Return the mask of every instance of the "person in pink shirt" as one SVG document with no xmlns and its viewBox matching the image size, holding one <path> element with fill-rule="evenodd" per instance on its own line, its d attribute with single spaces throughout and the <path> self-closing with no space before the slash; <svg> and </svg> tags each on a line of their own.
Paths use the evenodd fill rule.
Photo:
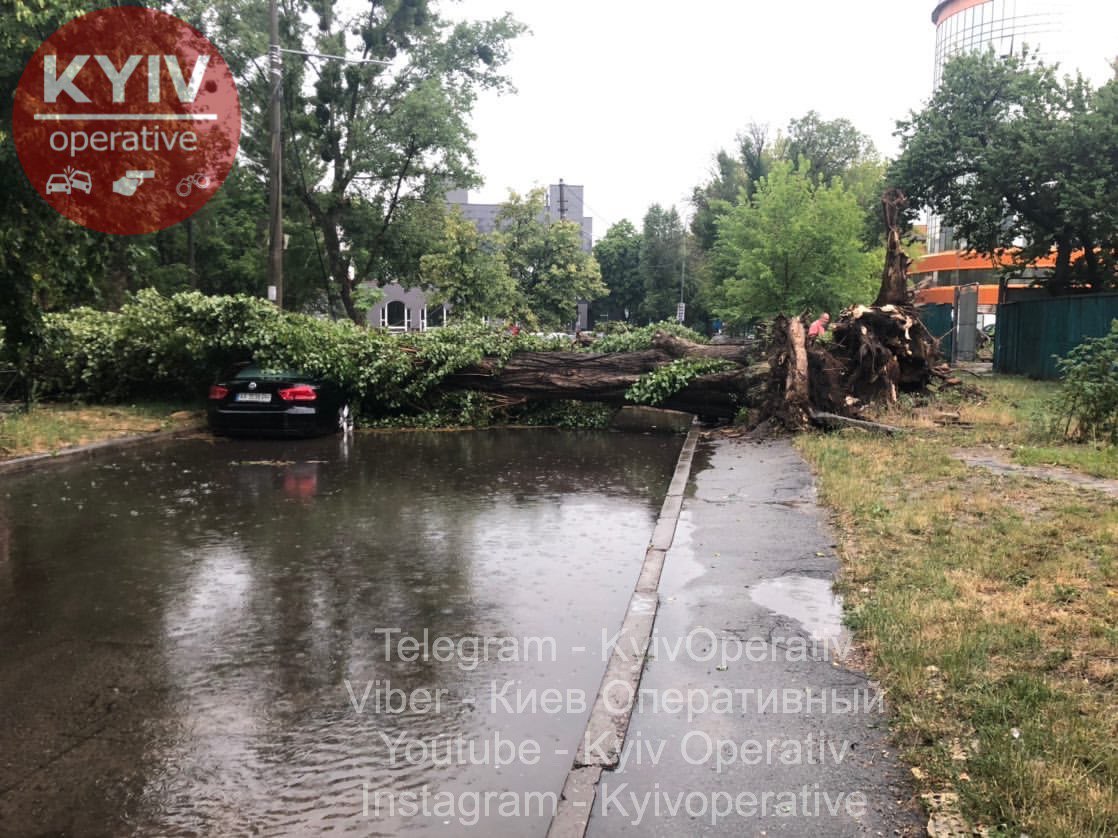
<svg viewBox="0 0 1118 838">
<path fill-rule="evenodd" d="M 811 323 L 808 333 L 809 340 L 815 340 L 829 328 L 830 316 L 828 312 L 823 312 L 820 317 Z"/>
</svg>

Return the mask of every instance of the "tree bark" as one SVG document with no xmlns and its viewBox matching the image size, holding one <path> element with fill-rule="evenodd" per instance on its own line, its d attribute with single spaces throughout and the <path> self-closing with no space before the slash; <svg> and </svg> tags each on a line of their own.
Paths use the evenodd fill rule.
<svg viewBox="0 0 1118 838">
<path fill-rule="evenodd" d="M 808 361 L 805 329 L 801 319 L 794 318 L 787 321 L 786 330 L 788 349 L 788 361 L 786 367 L 786 376 L 784 396 L 784 410 L 786 418 L 794 425 L 801 427 L 806 425 L 810 410 L 810 401 L 808 385 Z"/>
<path fill-rule="evenodd" d="M 493 393 L 516 399 L 531 400 L 566 400 L 591 401 L 619 405 L 625 403 L 625 392 L 645 374 L 679 358 L 659 348 L 636 352 L 599 354 L 574 352 L 517 352 L 503 365 L 496 359 L 488 358 L 445 379 L 442 385 L 445 389 L 471 390 Z M 691 412 L 709 419 L 732 419 L 742 408 L 759 405 L 768 371 L 765 365 L 757 365 L 697 377 L 659 406 Z M 684 345 L 702 349 L 711 349 L 683 341 L 674 345 L 678 352 Z"/>
<path fill-rule="evenodd" d="M 908 202 L 903 192 L 894 188 L 886 191 L 882 198 L 882 206 L 887 233 L 887 250 L 881 285 L 874 306 L 905 305 L 909 297 L 907 269 L 911 261 L 902 249 L 899 226 L 900 217 Z"/>
<path fill-rule="evenodd" d="M 664 332 L 658 332 L 652 339 L 653 347 L 666 353 L 675 359 L 681 359 L 686 357 L 725 360 L 742 364 L 749 364 L 755 355 L 751 345 L 729 344 L 719 345 L 697 344 Z"/>
</svg>

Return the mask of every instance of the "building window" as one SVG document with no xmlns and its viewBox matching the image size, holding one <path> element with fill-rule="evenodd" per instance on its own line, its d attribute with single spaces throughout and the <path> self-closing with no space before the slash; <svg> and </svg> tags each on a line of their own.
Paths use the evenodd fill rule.
<svg viewBox="0 0 1118 838">
<path fill-rule="evenodd" d="M 407 331 L 410 327 L 410 311 L 402 301 L 391 301 L 385 305 L 382 311 L 382 325 L 391 331 Z"/>
<path fill-rule="evenodd" d="M 446 305 L 440 305 L 430 309 L 425 305 L 421 310 L 421 330 L 425 331 L 426 329 L 444 327 L 446 323 Z"/>
</svg>

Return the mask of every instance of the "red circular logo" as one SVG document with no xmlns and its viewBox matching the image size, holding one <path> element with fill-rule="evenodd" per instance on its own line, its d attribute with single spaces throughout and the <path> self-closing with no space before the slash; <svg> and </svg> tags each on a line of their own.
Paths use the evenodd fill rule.
<svg viewBox="0 0 1118 838">
<path fill-rule="evenodd" d="M 181 222 L 199 210 L 214 194 L 230 171 L 237 153 L 241 124 L 239 101 L 231 71 L 209 39 L 176 17 L 148 8 L 118 7 L 91 12 L 64 25 L 42 44 L 26 66 L 16 91 L 12 131 L 20 161 L 30 181 L 51 206 L 80 225 L 105 233 L 134 234 L 153 232 Z"/>
</svg>

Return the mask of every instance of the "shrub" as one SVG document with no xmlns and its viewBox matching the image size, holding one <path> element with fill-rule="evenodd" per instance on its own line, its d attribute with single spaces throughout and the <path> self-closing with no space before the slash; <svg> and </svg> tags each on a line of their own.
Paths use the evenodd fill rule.
<svg viewBox="0 0 1118 838">
<path fill-rule="evenodd" d="M 626 399 L 633 403 L 653 405 L 660 404 L 684 388 L 694 379 L 703 375 L 724 371 L 735 366 L 732 362 L 718 359 L 680 359 L 664 365 L 641 376 L 626 392 Z"/>
<path fill-rule="evenodd" d="M 706 337 L 674 321 L 663 321 L 645 326 L 625 329 L 616 328 L 604 337 L 592 343 L 588 350 L 592 352 L 626 352 L 639 351 L 651 348 L 652 340 L 656 333 L 662 332 L 697 343 L 707 343 Z"/>
<path fill-rule="evenodd" d="M 1101 337 L 1088 339 L 1068 353 L 1066 357 L 1056 362 L 1063 380 L 1062 391 L 1058 411 L 1064 422 L 1064 433 L 1085 440 L 1104 440 L 1112 444 L 1118 443 L 1118 320 L 1114 320 L 1108 334 Z"/>
<path fill-rule="evenodd" d="M 263 299 L 243 296 L 210 297 L 198 292 L 184 292 L 167 297 L 149 288 L 140 292 L 116 313 L 83 308 L 45 316 L 43 346 L 33 371 L 41 396 L 82 399 L 95 402 L 142 398 L 178 400 L 201 398 L 216 376 L 234 363 L 250 360 L 272 368 L 295 368 L 333 381 L 346 391 L 367 420 L 428 413 L 442 425 L 447 417 L 469 417 L 468 421 L 482 424 L 493 410 L 492 400 L 475 394 L 465 398 L 435 391 L 444 378 L 489 356 L 502 364 L 517 350 L 571 349 L 570 345 L 496 329 L 470 321 L 424 332 L 395 335 L 353 324 L 280 311 Z M 641 379 L 629 394 L 630 400 L 657 403 L 698 375 L 720 367 L 721 362 L 687 361 L 674 363 Z M 599 341 L 593 351 L 627 351 L 648 348 L 655 332 L 664 331 L 699 342 L 702 337 L 678 324 L 662 323 L 637 329 Z M 577 423 L 601 421 L 592 411 Z"/>
</svg>

